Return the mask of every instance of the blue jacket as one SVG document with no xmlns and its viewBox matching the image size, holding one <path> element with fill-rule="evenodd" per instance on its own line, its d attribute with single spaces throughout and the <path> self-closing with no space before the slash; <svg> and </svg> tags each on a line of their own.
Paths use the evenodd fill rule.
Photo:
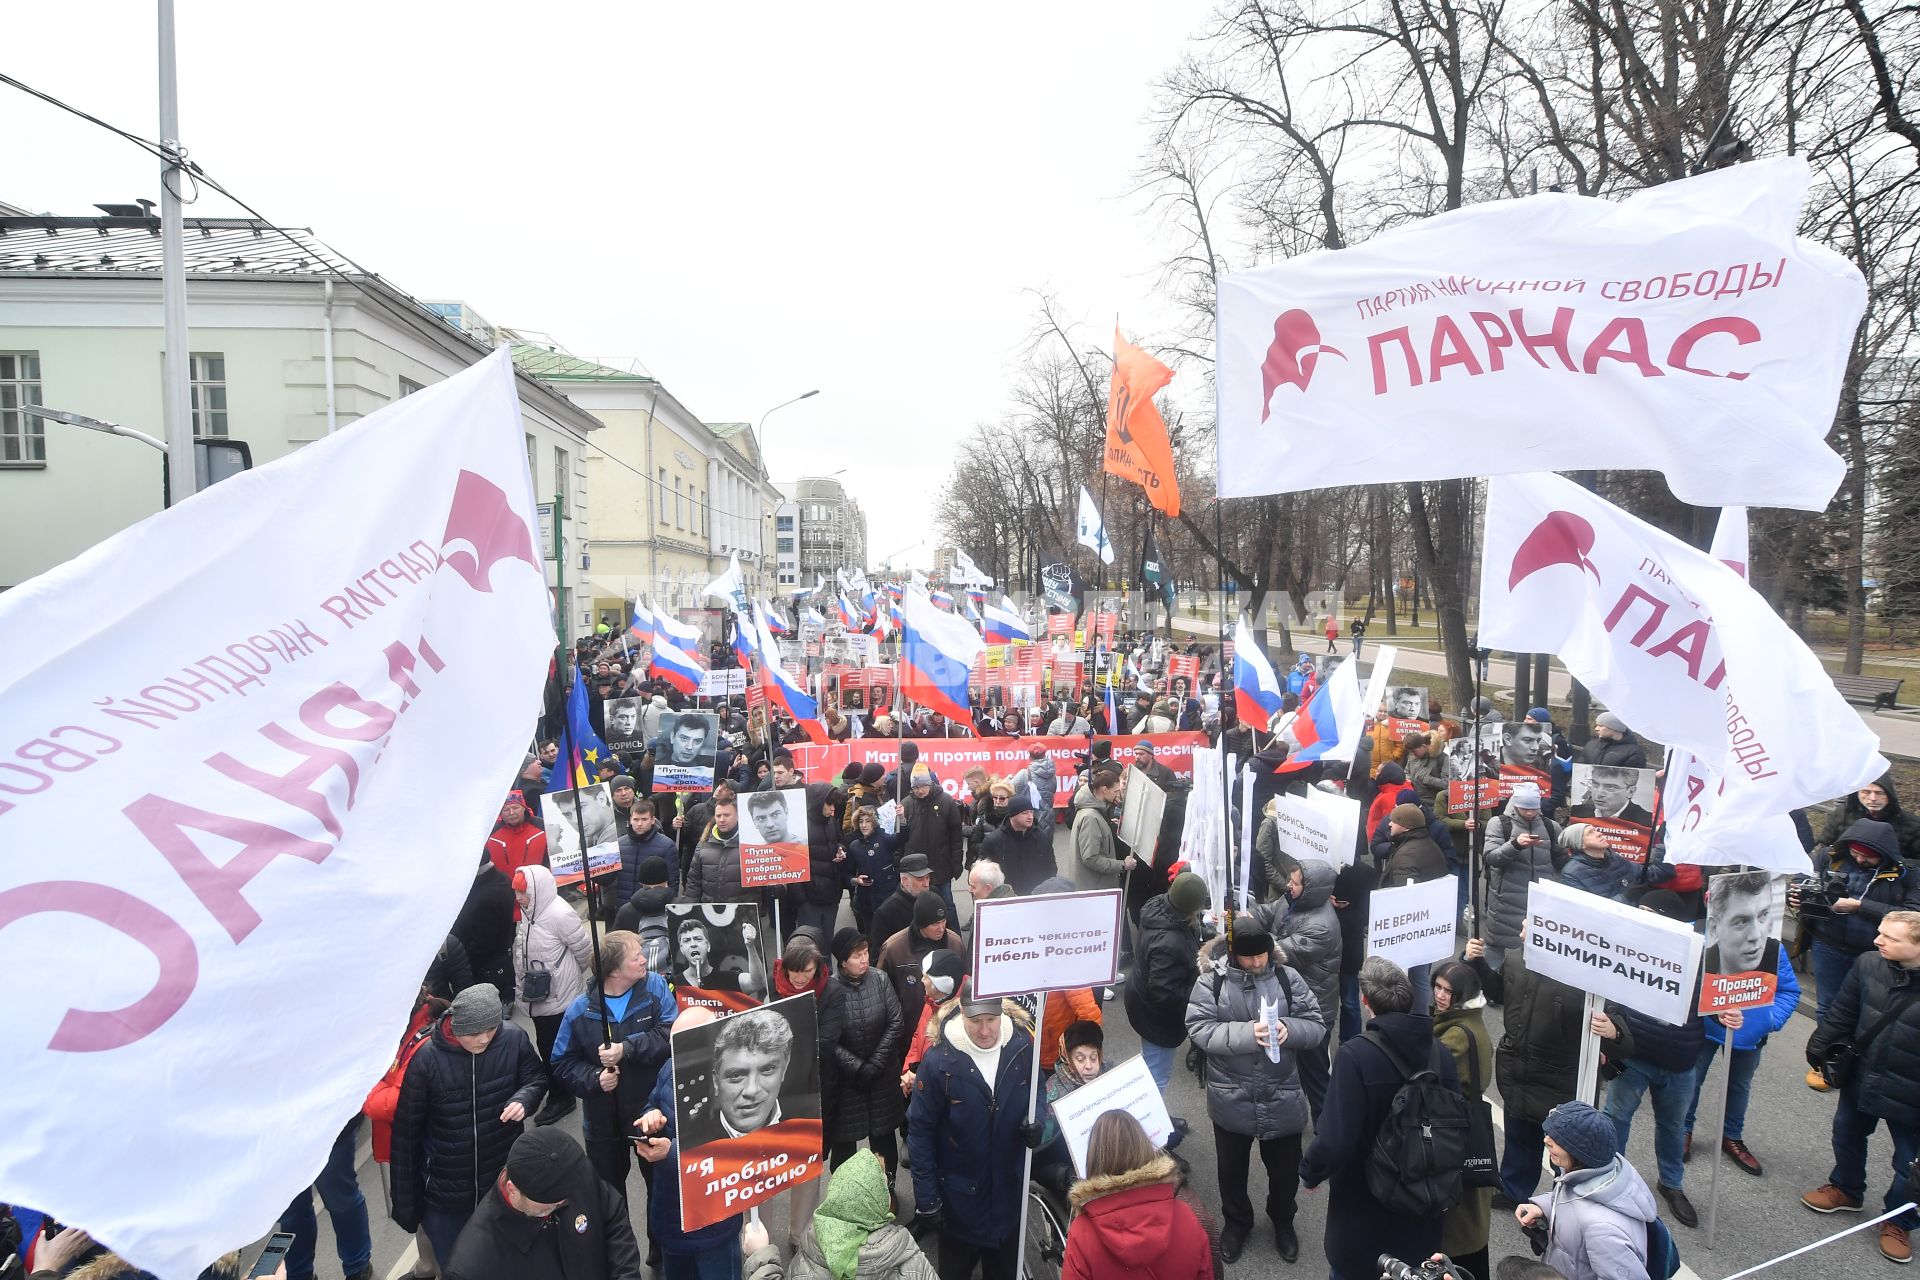
<svg viewBox="0 0 1920 1280">
<path fill-rule="evenodd" d="M 908 1113 L 909 1145 L 916 1206 L 923 1211 L 944 1210 L 946 1231 L 961 1241 L 984 1246 L 999 1245 L 1017 1234 L 1026 1189 L 1023 1172 L 1025 1150 L 1020 1135 L 1036 1065 L 1030 1018 L 1012 1013 L 1009 1037 L 1001 1050 L 991 1091 L 971 1056 L 948 1041 L 947 1027 L 963 1038 L 966 1033 L 955 1004 L 928 1026 L 929 1047 L 918 1068 Z M 1034 1122 L 1043 1124 L 1049 1109 L 1043 1095 Z"/>
<path fill-rule="evenodd" d="M 855 908 L 868 916 L 899 889 L 899 877 L 894 864 L 900 837 L 883 832 L 877 825 L 871 837 L 860 836 L 857 831 L 845 846 L 847 857 L 841 867 L 846 886 L 852 891 Z M 854 878 L 861 875 L 871 876 L 874 884 L 862 887 L 854 884 Z"/>
<path fill-rule="evenodd" d="M 1609 1017 L 1624 1018 L 1630 1030 L 1633 1048 L 1630 1057 L 1668 1071 L 1693 1070 L 1697 1065 L 1699 1053 L 1705 1038 L 1705 1020 L 1696 1013 L 1690 1014 L 1686 1022 L 1675 1027 L 1632 1009 L 1616 1011 L 1609 1007 Z"/>
<path fill-rule="evenodd" d="M 626 903 L 641 886 L 637 874 L 639 866 L 649 856 L 659 856 L 666 862 L 668 870 L 667 884 L 677 895 L 680 882 L 678 844 L 657 824 L 653 831 L 643 839 L 635 837 L 630 830 L 622 834 L 619 843 L 620 863 L 613 902 L 617 905 Z"/>
<path fill-rule="evenodd" d="M 1626 887 L 1636 879 L 1640 868 L 1608 850 L 1603 859 L 1597 861 L 1580 852 L 1574 852 L 1561 869 L 1558 878 L 1563 885 L 1583 890 L 1616 901 L 1624 901 Z"/>
<path fill-rule="evenodd" d="M 1754 1049 L 1763 1045 L 1771 1033 L 1783 1029 L 1789 1022 L 1798 1006 L 1800 991 L 1798 979 L 1782 945 L 1777 960 L 1778 981 L 1775 999 L 1770 1005 L 1745 1009 L 1741 1027 L 1734 1034 L 1734 1050 L 1741 1051 Z M 1706 1037 L 1716 1043 L 1725 1044 L 1726 1030 L 1716 1017 L 1703 1020 Z"/>
<path fill-rule="evenodd" d="M 683 1256 L 702 1253 L 719 1248 L 737 1250 L 737 1240 L 744 1221 L 743 1215 L 736 1215 L 691 1231 L 684 1230 L 681 1225 L 681 1203 L 678 1170 L 680 1152 L 675 1125 L 675 1102 L 671 1071 L 661 1073 L 647 1100 L 645 1110 L 658 1110 L 668 1122 L 662 1134 L 674 1140 L 668 1157 L 657 1164 L 648 1192 L 648 1219 L 650 1239 L 665 1253 Z"/>
<path fill-rule="evenodd" d="M 671 1079 L 671 1072 L 660 1071 L 669 1058 L 669 1029 L 678 1011 L 665 978 L 651 971 L 631 992 L 626 1014 L 614 1029 L 614 1038 L 627 1044 L 625 1055 L 619 1066 L 620 1084 L 612 1094 L 600 1090 L 598 1049 L 604 1041 L 600 991 L 592 985 L 567 1008 L 553 1045 L 550 1064 L 556 1083 L 583 1100 L 583 1136 L 587 1144 L 627 1141 L 631 1123 L 644 1114 L 658 1078 Z"/>
</svg>

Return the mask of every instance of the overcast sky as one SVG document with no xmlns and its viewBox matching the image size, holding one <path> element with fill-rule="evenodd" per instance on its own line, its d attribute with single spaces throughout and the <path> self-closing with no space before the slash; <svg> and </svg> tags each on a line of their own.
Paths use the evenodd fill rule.
<svg viewBox="0 0 1920 1280">
<path fill-rule="evenodd" d="M 822 393 L 768 420 L 768 457 L 776 480 L 843 468 L 869 515 L 871 559 L 920 543 L 909 559 L 928 565 L 936 537 L 928 513 L 957 439 L 999 410 L 1033 316 L 1028 288 L 1052 289 L 1100 346 L 1113 316 L 1147 337 L 1169 318 L 1153 296 L 1165 248 L 1133 187 L 1155 77 L 1178 58 L 1212 6 L 1147 0 L 942 7 L 890 4 L 467 4 L 358 0 L 296 5 L 179 0 L 182 136 L 195 160 L 273 220 L 304 227 L 420 298 L 462 298 L 493 322 L 545 332 L 577 355 L 637 357 L 705 420 L 749 420 L 810 387 Z M 138 134 L 157 135 L 152 0 L 103 0 L 90 6 L 12 5 L 6 18 L 7 72 Z M 38 212 L 89 214 L 92 203 L 158 196 L 157 164 L 113 135 L 0 86 L 0 199 Z M 191 212 L 238 213 L 212 194 Z"/>
</svg>

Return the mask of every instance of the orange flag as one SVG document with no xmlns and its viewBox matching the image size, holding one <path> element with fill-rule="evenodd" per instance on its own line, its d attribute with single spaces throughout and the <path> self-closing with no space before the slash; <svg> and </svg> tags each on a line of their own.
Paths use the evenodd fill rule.
<svg viewBox="0 0 1920 1280">
<path fill-rule="evenodd" d="M 1114 364 L 1108 409 L 1104 469 L 1108 473 L 1143 487 L 1151 505 L 1171 519 L 1180 514 L 1180 499 L 1171 448 L 1164 422 L 1152 398 L 1173 379 L 1173 370 L 1125 339 L 1116 327 Z"/>
</svg>

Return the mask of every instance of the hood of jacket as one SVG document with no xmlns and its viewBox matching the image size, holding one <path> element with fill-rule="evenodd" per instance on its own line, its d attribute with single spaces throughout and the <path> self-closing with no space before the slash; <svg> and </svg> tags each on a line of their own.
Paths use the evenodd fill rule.
<svg viewBox="0 0 1920 1280">
<path fill-rule="evenodd" d="M 1292 907 L 1293 911 L 1307 911 L 1316 909 L 1327 904 L 1332 897 L 1337 873 L 1330 864 L 1317 860 L 1307 860 L 1300 864 L 1302 874 L 1303 888 L 1299 896 L 1293 899 Z"/>
<path fill-rule="evenodd" d="M 1084 1209 L 1092 1200 L 1119 1192 L 1162 1184 L 1172 1188 L 1177 1167 L 1172 1157 L 1157 1153 L 1146 1165 L 1123 1173 L 1079 1180 L 1072 1185 L 1069 1195 L 1071 1206 L 1075 1211 Z"/>
<path fill-rule="evenodd" d="M 1076 818 L 1081 810 L 1095 810 L 1105 816 L 1110 812 L 1109 806 L 1096 795 L 1089 786 L 1083 784 L 1075 792 L 1072 803 Z"/>
<path fill-rule="evenodd" d="M 1427 1016 L 1408 1013 L 1378 1014 L 1368 1022 L 1366 1030 L 1377 1032 L 1402 1059 L 1418 1066 L 1427 1062 L 1435 1031 L 1433 1020 Z"/>
<path fill-rule="evenodd" d="M 1642 1222 L 1652 1222 L 1658 1212 L 1652 1193 L 1643 1179 L 1626 1167 L 1623 1157 L 1616 1155 L 1607 1166 L 1573 1171 L 1556 1179 L 1556 1196 L 1562 1200 L 1580 1200 L 1602 1205 Z"/>
<path fill-rule="evenodd" d="M 151 1280 L 150 1274 L 109 1251 L 66 1273 L 66 1280 Z M 210 1264 L 200 1273 L 201 1280 L 235 1280 L 243 1274 L 242 1251 L 232 1251 Z"/>
<path fill-rule="evenodd" d="M 557 886 L 550 870 L 546 867 L 536 864 L 531 864 L 517 869 L 515 874 L 523 877 L 526 883 L 530 901 L 530 909 L 526 914 L 528 919 L 536 919 L 558 900 Z"/>
<path fill-rule="evenodd" d="M 669 886 L 641 887 L 630 896 L 629 901 L 644 918 L 666 915 L 666 906 L 673 901 L 675 895 Z"/>
<path fill-rule="evenodd" d="M 1894 829 L 1889 823 L 1868 819 L 1861 819 L 1851 823 L 1841 837 L 1840 857 L 1851 861 L 1850 856 L 1844 846 L 1857 843 L 1872 849 L 1879 857 L 1881 867 L 1891 867 L 1899 859 L 1899 841 Z"/>
</svg>

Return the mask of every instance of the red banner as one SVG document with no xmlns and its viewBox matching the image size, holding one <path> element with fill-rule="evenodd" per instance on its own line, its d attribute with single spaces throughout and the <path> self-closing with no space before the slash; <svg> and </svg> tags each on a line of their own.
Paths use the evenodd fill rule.
<svg viewBox="0 0 1920 1280">
<path fill-rule="evenodd" d="M 921 758 L 940 780 L 943 789 L 957 798 L 964 795 L 963 775 L 971 766 L 980 765 L 992 776 L 1009 777 L 1028 766 L 1033 746 L 1045 746 L 1056 765 L 1055 808 L 1069 804 L 1077 781 L 1078 755 L 1089 750 L 1091 739 L 1074 735 L 1012 738 L 916 738 Z M 801 744 L 790 747 L 797 767 L 809 781 L 836 782 L 848 764 L 877 762 L 890 771 L 898 765 L 899 740 L 887 738 L 865 738 L 823 745 Z M 1207 735 L 1197 732 L 1176 732 L 1164 734 L 1111 737 L 1113 759 L 1123 765 L 1130 762 L 1135 744 L 1145 741 L 1154 744 L 1157 761 L 1185 780 L 1191 778 L 1193 749 L 1207 745 Z"/>
<path fill-rule="evenodd" d="M 1047 633 L 1048 637 L 1069 636 L 1075 633 L 1075 616 L 1070 613 L 1048 613 L 1047 618 Z"/>
</svg>

